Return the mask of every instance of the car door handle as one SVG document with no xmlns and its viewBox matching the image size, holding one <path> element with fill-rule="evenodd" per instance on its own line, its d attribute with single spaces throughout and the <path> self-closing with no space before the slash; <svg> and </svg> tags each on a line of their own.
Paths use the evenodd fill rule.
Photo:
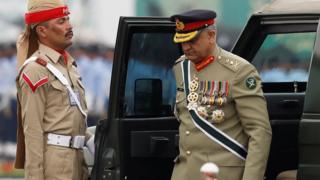
<svg viewBox="0 0 320 180">
<path fill-rule="evenodd" d="M 285 108 L 292 108 L 300 106 L 299 105 L 299 100 L 297 99 L 292 99 L 288 100 L 282 100 L 281 102 L 281 106 Z"/>
<path fill-rule="evenodd" d="M 150 150 L 151 154 L 156 154 L 162 151 L 160 150 L 164 148 L 165 148 L 167 143 L 169 143 L 169 138 L 161 136 L 151 136 L 150 139 Z"/>
</svg>

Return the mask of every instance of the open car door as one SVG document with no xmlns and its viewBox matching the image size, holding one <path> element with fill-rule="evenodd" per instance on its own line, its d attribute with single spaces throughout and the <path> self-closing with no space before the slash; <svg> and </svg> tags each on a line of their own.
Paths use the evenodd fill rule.
<svg viewBox="0 0 320 180">
<path fill-rule="evenodd" d="M 119 23 L 117 39 L 115 49 L 115 55 L 112 75 L 108 115 L 108 119 L 100 121 L 96 129 L 96 150 L 95 163 L 92 173 L 92 179 L 97 180 L 122 180 L 126 179 L 135 180 L 165 180 L 170 179 L 174 163 L 173 160 L 178 153 L 178 123 L 173 114 L 175 99 L 176 86 L 172 70 L 175 60 L 181 56 L 181 49 L 179 45 L 173 43 L 173 38 L 175 25 L 166 18 L 143 18 L 121 17 Z"/>
<path fill-rule="evenodd" d="M 309 73 L 309 78 L 307 87 L 303 112 L 302 118 L 300 122 L 299 133 L 299 158 L 298 175 L 298 180 L 320 179 L 320 154 L 319 156 L 320 148 L 320 23 L 318 23 L 317 36 L 315 44 L 312 58 Z"/>
<path fill-rule="evenodd" d="M 320 174 L 317 166 L 320 165 L 320 156 L 313 156 L 320 151 L 320 138 L 320 119 L 315 113 L 320 113 L 319 105 L 320 99 L 319 93 L 320 89 L 318 81 L 320 74 L 319 66 L 320 62 L 319 57 L 319 50 L 320 46 L 314 47 L 317 37 L 319 37 L 318 27 L 319 15 L 315 14 L 271 13 L 257 13 L 251 17 L 233 49 L 233 53 L 237 54 L 251 62 L 256 67 L 260 74 L 262 81 L 262 86 L 267 103 L 270 122 L 272 129 L 272 140 L 266 174 L 266 179 L 271 180 L 275 180 L 277 175 L 281 172 L 299 168 L 301 173 L 299 173 L 303 180 L 314 179 L 320 179 L 320 175 L 315 178 L 310 178 L 315 176 L 306 176 L 307 171 Z M 300 136 L 300 148 L 299 150 L 298 136 Z M 316 162 L 319 163 L 315 165 L 309 162 Z M 319 120 L 319 121 L 310 120 L 314 118 Z M 299 132 L 299 124 L 300 126 L 300 135 Z M 309 83 L 308 79 L 310 73 Z"/>
</svg>

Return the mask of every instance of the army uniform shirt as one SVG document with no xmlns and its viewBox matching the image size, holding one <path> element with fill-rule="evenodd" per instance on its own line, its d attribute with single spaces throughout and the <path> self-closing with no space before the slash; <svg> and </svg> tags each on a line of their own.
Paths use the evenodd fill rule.
<svg viewBox="0 0 320 180">
<path fill-rule="evenodd" d="M 247 61 L 237 56 L 218 47 L 216 47 L 213 53 L 213 61 L 201 70 L 197 71 L 193 62 L 190 66 L 190 80 L 197 80 L 199 84 L 199 88 L 194 92 L 200 96 L 197 100 L 197 108 L 198 114 L 202 115 L 210 123 L 246 148 L 247 150 L 247 156 L 245 160 L 240 158 L 210 138 L 196 127 L 188 110 L 188 99 L 185 89 L 181 63 L 188 61 L 184 55 L 177 60 L 173 70 L 174 70 L 177 86 L 175 115 L 180 122 L 179 131 L 180 136 L 179 147 L 180 154 L 175 160 L 175 165 L 172 177 L 172 180 L 197 180 L 203 178 L 200 172 L 200 168 L 204 163 L 209 162 L 217 164 L 220 169 L 217 180 L 262 180 L 264 176 L 269 150 L 271 139 L 271 130 L 265 101 L 261 87 L 261 80 L 255 68 Z M 222 118 L 212 120 L 215 115 L 219 115 L 219 112 Z M 201 97 L 201 93 L 206 95 Z"/>
<path fill-rule="evenodd" d="M 17 79 L 18 99 L 20 103 L 21 122 L 23 129 L 25 144 L 25 180 L 50 180 L 54 179 L 67 180 L 78 180 L 87 179 L 88 173 L 87 166 L 84 159 L 83 150 L 47 144 L 47 134 L 50 133 L 72 136 L 81 135 L 86 135 L 86 128 L 85 117 L 80 111 L 76 104 L 70 100 L 70 96 L 65 86 L 44 66 L 36 62 L 31 62 L 23 67 Z M 60 53 L 40 43 L 38 50 L 33 55 L 51 64 L 56 68 L 68 79 L 69 83 L 78 96 L 81 105 L 84 111 L 87 112 L 87 107 L 85 99 L 85 93 L 79 73 L 78 73 L 73 59 L 69 54 L 66 62 Z"/>
</svg>

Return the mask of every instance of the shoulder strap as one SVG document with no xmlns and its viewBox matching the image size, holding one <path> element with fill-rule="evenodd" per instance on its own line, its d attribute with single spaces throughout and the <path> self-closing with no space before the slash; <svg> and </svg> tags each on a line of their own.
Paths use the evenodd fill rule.
<svg viewBox="0 0 320 180">
<path fill-rule="evenodd" d="M 188 106 L 189 112 L 192 118 L 191 118 L 196 127 L 212 140 L 214 141 L 225 148 L 238 157 L 244 160 L 245 160 L 247 155 L 247 151 L 245 147 L 244 147 L 239 143 L 235 140 L 206 120 L 201 117 L 198 113 L 195 106 L 190 105 L 188 101 Z M 188 60 L 184 60 L 181 64 L 182 73 L 183 75 L 183 79 L 185 87 L 184 87 L 186 95 L 187 97 L 190 92 L 189 93 L 190 75 L 190 61 Z"/>
</svg>

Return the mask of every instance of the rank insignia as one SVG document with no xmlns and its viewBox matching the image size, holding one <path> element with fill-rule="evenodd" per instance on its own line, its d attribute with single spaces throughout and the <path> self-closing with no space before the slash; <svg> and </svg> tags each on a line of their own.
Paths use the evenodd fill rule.
<svg viewBox="0 0 320 180">
<path fill-rule="evenodd" d="M 246 82 L 246 87 L 249 89 L 255 89 L 257 85 L 256 79 L 254 77 L 250 77 L 246 79 L 245 84 Z"/>
<path fill-rule="evenodd" d="M 23 73 L 22 76 L 22 77 L 25 82 L 30 88 L 33 91 L 31 92 L 35 92 L 38 87 L 40 87 L 48 82 L 48 77 L 44 77 L 36 82 L 37 83 L 33 83 L 29 77 L 28 78 L 27 74 Z"/>
</svg>

